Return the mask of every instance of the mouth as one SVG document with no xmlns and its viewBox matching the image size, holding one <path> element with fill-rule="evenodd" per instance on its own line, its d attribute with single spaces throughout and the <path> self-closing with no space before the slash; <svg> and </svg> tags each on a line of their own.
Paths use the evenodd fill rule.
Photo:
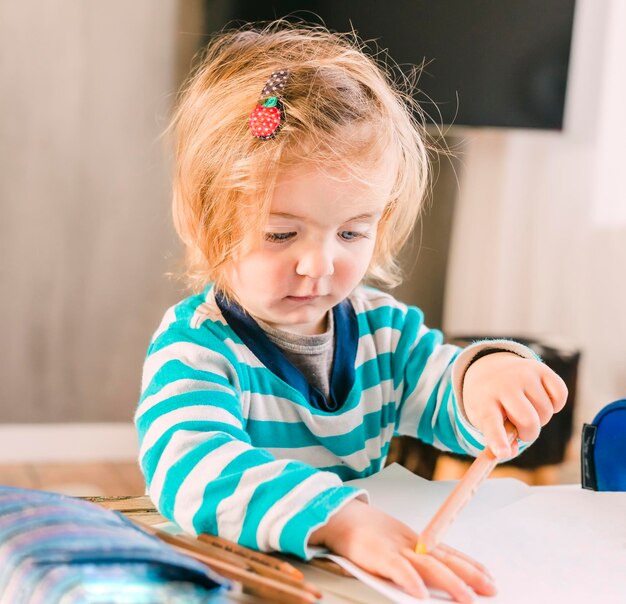
<svg viewBox="0 0 626 604">
<path fill-rule="evenodd" d="M 322 295 L 317 295 L 297 296 L 290 295 L 285 297 L 287 298 L 287 299 L 292 301 L 301 302 L 313 301 L 323 297 Z"/>
</svg>

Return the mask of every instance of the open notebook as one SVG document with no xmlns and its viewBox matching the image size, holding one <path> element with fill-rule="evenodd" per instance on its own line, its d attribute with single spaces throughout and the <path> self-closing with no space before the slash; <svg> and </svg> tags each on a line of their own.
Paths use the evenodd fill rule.
<svg viewBox="0 0 626 604">
<path fill-rule="evenodd" d="M 583 490 L 578 486 L 530 487 L 514 479 L 491 479 L 486 481 L 449 530 L 445 543 L 459 549 L 485 564 L 496 578 L 499 593 L 495 598 L 476 598 L 493 604 L 520 604 L 552 602 L 622 604 L 626 601 L 626 493 L 601 493 Z M 377 475 L 348 483 L 367 489 L 373 504 L 418 530 L 425 525 L 455 486 L 456 482 L 432 482 L 421 478 L 394 463 Z M 318 571 L 304 571 L 326 592 L 345 596 L 354 602 L 381 602 L 418 603 L 423 602 L 366 573 L 338 556 L 329 556 L 355 574 L 370 590 L 351 590 L 349 579 L 322 577 Z M 440 601 L 450 601 L 442 593 Z M 432 600 L 440 599 L 436 593 Z"/>
</svg>

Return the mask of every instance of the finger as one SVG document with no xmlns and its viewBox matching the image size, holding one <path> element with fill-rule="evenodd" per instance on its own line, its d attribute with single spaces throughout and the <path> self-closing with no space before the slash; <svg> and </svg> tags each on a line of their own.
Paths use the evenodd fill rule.
<svg viewBox="0 0 626 604">
<path fill-rule="evenodd" d="M 501 407 L 497 407 L 493 412 L 486 415 L 482 420 L 480 428 L 485 438 L 486 443 L 498 459 L 508 458 L 511 454 L 511 450 L 504 423 L 505 417 Z"/>
<path fill-rule="evenodd" d="M 534 441 L 538 436 L 541 428 L 541 424 L 539 416 L 533 405 L 523 393 L 516 393 L 503 400 L 502 403 L 508 418 L 518 431 L 518 435 L 521 440 L 528 442 Z"/>
<path fill-rule="evenodd" d="M 550 420 L 555 413 L 554 406 L 546 390 L 542 387 L 539 387 L 525 390 L 524 394 L 534 408 L 538 415 L 541 426 L 545 426 Z"/>
<path fill-rule="evenodd" d="M 446 553 L 454 556 L 458 558 L 463 560 L 469 564 L 473 566 L 479 571 L 487 576 L 493 581 L 494 579 L 493 575 L 490 572 L 485 566 L 473 558 L 466 554 L 450 546 L 443 543 L 439 543 L 435 549 Z"/>
<path fill-rule="evenodd" d="M 433 588 L 442 590 L 450 594 L 453 599 L 463 604 L 468 604 L 474 601 L 474 594 L 467 584 L 449 568 L 430 554 L 426 555 L 416 553 L 412 550 L 407 548 L 401 552 L 411 563 L 415 567 L 422 578 L 427 585 Z"/>
<path fill-rule="evenodd" d="M 519 453 L 519 439 L 516 438 L 511 444 L 511 456 L 512 458 L 516 457 Z"/>
<path fill-rule="evenodd" d="M 557 374 L 548 368 L 548 371 L 544 372 L 541 379 L 544 388 L 551 400 L 555 414 L 561 410 L 562 410 L 566 403 L 568 395 L 568 389 L 563 379 Z"/>
<path fill-rule="evenodd" d="M 461 557 L 444 549 L 436 548 L 429 553 L 450 569 L 478 594 L 488 596 L 494 596 L 497 592 L 496 586 L 488 573 L 467 561 L 465 557 Z"/>
<path fill-rule="evenodd" d="M 383 575 L 405 590 L 408 593 L 418 598 L 428 598 L 430 594 L 422 578 L 412 564 L 403 556 L 398 555 L 392 557 Z"/>
</svg>

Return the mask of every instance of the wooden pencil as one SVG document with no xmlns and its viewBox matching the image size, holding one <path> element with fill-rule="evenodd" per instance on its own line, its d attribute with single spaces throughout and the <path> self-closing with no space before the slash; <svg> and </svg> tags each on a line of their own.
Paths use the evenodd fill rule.
<svg viewBox="0 0 626 604">
<path fill-rule="evenodd" d="M 278 570 L 255 562 L 222 549 L 216 548 L 185 535 L 176 535 L 162 531 L 152 526 L 136 523 L 145 531 L 156 536 L 176 549 L 202 562 L 225 577 L 241 583 L 245 591 L 262 598 L 282 604 L 306 604 L 318 601 L 323 594 L 313 585 L 290 575 L 281 574 Z"/>
<path fill-rule="evenodd" d="M 96 496 L 92 496 L 80 497 L 82 499 L 96 503 L 108 509 L 123 512 L 153 512 L 158 513 L 154 504 L 147 495 L 142 495 L 138 496 L 114 496 L 110 497 Z"/>
<path fill-rule="evenodd" d="M 475 459 L 459 482 L 420 534 L 415 550 L 418 554 L 425 554 L 434 549 L 441 541 L 444 534 L 473 496 L 482 482 L 487 478 L 499 461 L 487 446 Z M 506 420 L 505 425 L 509 442 L 513 442 L 517 436 L 517 432 L 512 424 Z"/>
<path fill-rule="evenodd" d="M 249 571 L 293 586 L 303 588 L 321 598 L 322 594 L 315 586 L 305 581 L 301 572 L 299 577 L 294 577 L 291 573 L 287 573 L 275 566 L 266 565 L 265 563 L 260 563 L 256 557 L 243 556 L 238 553 L 217 547 L 206 542 L 199 541 L 193 537 L 186 535 L 176 535 L 190 544 L 199 546 L 201 551 L 213 557 L 237 564 Z M 286 565 L 290 568 L 296 569 L 290 565 Z M 247 550 L 253 553 L 252 550 Z"/>
<path fill-rule="evenodd" d="M 237 554 L 248 559 L 278 570 L 280 572 L 298 579 L 304 579 L 302 572 L 286 561 L 282 560 L 270 555 L 255 551 L 220 537 L 205 533 L 198 535 L 198 539 L 204 542 Z M 353 575 L 332 560 L 324 558 L 314 558 L 307 561 L 308 565 L 314 566 L 340 576 L 349 577 L 353 577 Z"/>
<path fill-rule="evenodd" d="M 277 604 L 313 604 L 319 601 L 319 597 L 305 589 L 300 589 L 283 583 L 245 570 L 239 567 L 192 550 L 185 546 L 178 545 L 170 542 L 171 546 L 178 551 L 190 556 L 206 565 L 223 576 L 240 583 L 246 593 L 256 596 L 265 601 L 275 602 Z"/>
<path fill-rule="evenodd" d="M 288 562 L 266 554 L 245 547 L 220 537 L 205 533 L 198 535 L 198 539 L 204 542 L 237 554 L 252 561 L 274 568 L 285 575 L 290 575 L 300 580 L 304 578 L 302 572 Z M 308 565 L 314 566 L 343 577 L 352 577 L 354 576 L 338 564 L 330 559 L 322 558 L 314 558 L 307 561 Z"/>
<path fill-rule="evenodd" d="M 302 572 L 287 562 L 257 551 L 245 547 L 218 536 L 213 535 L 206 533 L 198 534 L 198 540 L 218 548 L 235 554 L 264 566 L 275 569 L 283 574 L 294 578 L 300 580 L 304 578 Z"/>
<path fill-rule="evenodd" d="M 121 512 L 132 520 L 142 525 L 151 525 L 165 520 L 157 511 L 154 505 L 148 496 L 119 496 L 117 497 L 86 497 L 82 498 L 99 504 L 109 509 Z M 198 535 L 198 540 L 213 546 L 243 557 L 271 569 L 275 569 L 279 572 L 298 580 L 304 580 L 302 572 L 287 561 L 274 556 L 255 551 L 215 535 L 206 533 Z M 342 567 L 331 560 L 320 558 L 315 558 L 307 562 L 312 566 L 320 568 L 339 576 L 352 577 L 352 575 Z M 271 570 L 267 576 L 274 576 Z"/>
<path fill-rule="evenodd" d="M 198 535 L 197 539 L 208 545 L 248 560 L 250 567 L 258 573 L 290 582 L 290 580 L 303 581 L 304 577 L 301 571 L 283 559 L 247 548 L 238 544 L 217 536 L 206 533 Z M 147 530 L 150 525 L 157 524 L 166 520 L 158 512 L 149 497 L 145 496 L 88 497 L 81 498 L 98 504 L 108 509 L 120 512 Z M 332 560 L 321 558 L 313 558 L 306 563 L 310 565 L 343 577 L 353 577 L 353 575 Z M 217 552 L 213 551 L 214 557 Z M 263 565 L 267 570 L 263 570 Z"/>
<path fill-rule="evenodd" d="M 341 566 L 332 560 L 325 558 L 314 558 L 306 562 L 311 566 L 316 567 L 329 572 L 336 575 L 349 578 L 354 578 L 352 574 Z"/>
</svg>

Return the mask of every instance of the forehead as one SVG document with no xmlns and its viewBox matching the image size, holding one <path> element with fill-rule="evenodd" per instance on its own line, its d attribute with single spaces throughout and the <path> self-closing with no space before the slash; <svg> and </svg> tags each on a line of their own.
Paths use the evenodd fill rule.
<svg viewBox="0 0 626 604">
<path fill-rule="evenodd" d="M 393 184 L 393 179 L 387 170 L 380 168 L 367 173 L 339 168 L 324 168 L 313 165 L 292 166 L 278 175 L 269 213 L 274 214 L 308 215 L 323 211 L 327 212 L 332 211 L 333 218 L 344 220 L 362 214 L 380 214 L 388 202 Z"/>
</svg>

